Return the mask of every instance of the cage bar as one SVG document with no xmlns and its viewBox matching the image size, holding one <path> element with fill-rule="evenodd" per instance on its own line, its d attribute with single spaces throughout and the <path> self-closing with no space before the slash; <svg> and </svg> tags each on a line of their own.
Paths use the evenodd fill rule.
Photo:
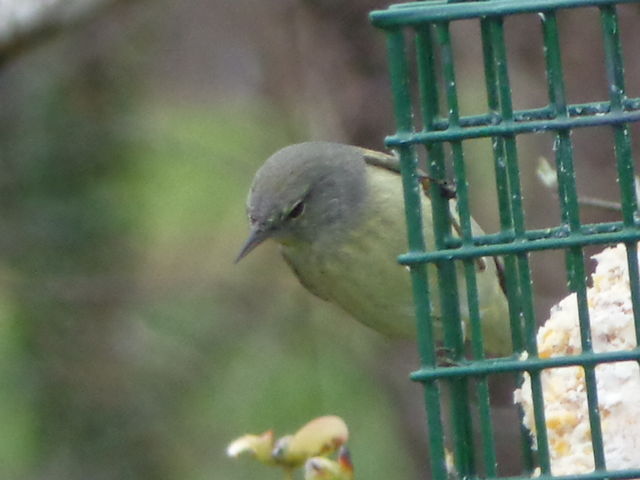
<svg viewBox="0 0 640 480">
<path fill-rule="evenodd" d="M 637 243 L 640 238 L 640 219 L 628 123 L 640 120 L 640 98 L 628 98 L 625 93 L 623 56 L 616 5 L 640 0 L 515 0 L 453 1 L 436 0 L 394 5 L 371 13 L 371 21 L 387 33 L 397 132 L 386 139 L 386 144 L 400 152 L 410 250 L 397 259 L 411 269 L 418 327 L 421 365 L 410 377 L 424 384 L 434 480 L 447 479 L 441 397 L 443 385 L 452 391 L 451 437 L 455 466 L 460 477 L 513 478 L 499 476 L 487 380 L 491 375 L 511 373 L 520 379 L 526 372 L 531 381 L 536 447 L 523 427 L 522 434 L 523 474 L 543 479 L 589 480 L 640 477 L 640 470 L 607 471 L 594 370 L 600 364 L 628 361 L 640 362 L 640 349 L 594 353 L 592 346 L 584 253 L 586 246 L 622 243 L 626 245 L 637 341 L 640 337 L 640 288 Z M 546 369 L 576 366 L 584 369 L 588 412 L 595 469 L 592 473 L 553 477 L 540 375 Z M 582 352 L 577 355 L 539 358 L 529 253 L 546 250 L 564 250 L 569 289 L 576 293 Z M 565 85 L 558 12 L 587 7 L 599 9 L 609 96 L 592 103 L 568 104 Z M 612 130 L 623 220 L 590 224 L 582 224 L 571 133 L 575 129 L 607 127 Z M 540 16 L 549 104 L 540 108 L 514 110 L 511 92 L 504 26 L 506 16 L 526 13 Z M 558 182 L 559 224 L 545 229 L 526 229 L 517 140 L 518 135 L 553 131 Z M 474 261 L 487 256 L 500 256 L 504 263 L 514 354 L 504 358 L 487 358 L 484 353 Z M 453 22 L 468 19 L 479 22 L 482 41 L 487 112 L 462 117 L 458 103 L 459 94 L 455 68 L 455 51 L 450 29 Z M 475 138 L 491 138 L 500 228 L 499 232 L 479 235 L 472 232 L 464 141 Z M 431 195 L 435 245 L 426 245 L 423 233 L 417 150 L 424 148 L 427 153 L 427 173 L 436 182 L 445 180 L 450 164 L 457 187 L 455 206 L 459 227 L 454 233 L 450 200 L 440 195 Z M 438 365 L 431 315 L 432 297 L 440 304 L 445 349 L 451 354 L 451 365 Z M 469 311 L 471 355 L 465 356 L 458 295 L 465 293 Z M 468 390 L 473 381 L 482 452 L 476 456 L 471 436 L 473 420 Z M 412 78 L 407 43 L 415 41 L 417 78 Z M 427 267 L 437 272 L 437 291 L 429 291 Z M 456 263 L 462 266 L 464 285 L 457 285 Z M 414 106 L 411 93 L 416 81 L 419 95 Z M 446 105 L 446 113 L 440 110 L 441 99 Z"/>
<path fill-rule="evenodd" d="M 407 145 L 397 150 L 400 157 L 405 207 L 408 229 L 409 247 L 411 251 L 425 251 L 425 246 L 422 221 L 422 211 L 420 199 L 421 192 L 417 171 L 417 160 L 411 146 Z M 398 123 L 398 136 L 412 131 L 411 97 L 408 88 L 409 71 L 406 58 L 405 41 L 401 30 L 390 31 L 387 37 L 387 45 L 391 62 L 392 81 L 395 86 L 393 91 L 396 118 Z M 436 365 L 435 345 L 431 340 L 434 334 L 431 319 L 431 306 L 426 267 L 425 263 L 415 263 L 410 266 L 418 332 L 418 341 L 422 366 L 433 369 Z M 432 457 L 431 466 L 433 479 L 443 479 L 447 477 L 447 471 L 444 441 L 444 428 L 442 423 L 439 385 L 437 379 L 424 379 L 424 397 L 427 410 L 428 434 Z"/>
</svg>

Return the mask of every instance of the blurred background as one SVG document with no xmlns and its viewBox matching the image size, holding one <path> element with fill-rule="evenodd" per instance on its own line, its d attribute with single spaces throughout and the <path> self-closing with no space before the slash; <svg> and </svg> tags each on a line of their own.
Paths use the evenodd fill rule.
<svg viewBox="0 0 640 480">
<path fill-rule="evenodd" d="M 84 0 L 52 2 L 5 0 L 0 9 L 0 471 L 0 479 L 214 479 L 280 478 L 279 472 L 225 458 L 226 443 L 241 434 L 274 428 L 278 435 L 291 432 L 313 417 L 329 413 L 341 415 L 352 429 L 350 443 L 358 479 L 415 479 L 429 476 L 421 386 L 410 382 L 407 375 L 419 365 L 413 344 L 384 339 L 301 289 L 271 245 L 264 245 L 237 266 L 232 262 L 247 232 L 243 203 L 254 172 L 267 156 L 286 144 L 311 139 L 342 141 L 382 150 L 385 135 L 394 132 L 383 34 L 368 24 L 367 13 L 390 2 L 370 0 L 235 0 L 132 1 Z M 569 101 L 577 103 L 608 98 L 597 10 L 588 9 L 560 15 Z M 515 107 L 543 107 L 547 98 L 539 18 L 525 14 L 506 21 Z M 608 129 L 588 129 L 573 134 L 580 194 L 617 200 L 612 135 Z M 553 158 L 553 135 L 520 136 L 519 145 L 528 223 L 532 229 L 559 224 L 557 198 L 534 178 L 538 157 Z M 464 20 L 453 27 L 463 113 L 485 112 L 479 28 Z M 497 231 L 490 142 L 474 141 L 466 145 L 474 214 L 487 231 Z M 550 307 L 567 293 L 561 253 L 536 253 L 532 258 L 539 321 L 544 321 Z M 636 4 L 620 7 L 629 96 L 640 97 L 640 10 Z M 519 426 L 508 397 L 495 411 L 502 473 L 519 473 L 512 446 Z M 616 219 L 617 213 L 583 209 L 584 222 Z M 636 151 L 640 132 L 633 126 Z"/>
</svg>

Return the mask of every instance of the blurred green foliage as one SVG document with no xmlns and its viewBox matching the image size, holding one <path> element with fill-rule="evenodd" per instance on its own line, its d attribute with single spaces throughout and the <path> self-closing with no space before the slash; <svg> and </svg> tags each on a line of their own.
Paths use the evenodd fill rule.
<svg viewBox="0 0 640 480">
<path fill-rule="evenodd" d="M 278 474 L 251 462 L 236 462 L 225 457 L 226 444 L 238 435 L 274 428 L 279 435 L 290 432 L 312 418 L 328 413 L 341 415 L 348 423 L 358 479 L 414 478 L 414 468 L 398 426 L 393 402 L 375 377 L 376 356 L 388 346 L 378 337 L 302 290 L 282 262 L 274 246 L 267 244 L 238 266 L 231 263 L 246 233 L 244 201 L 253 172 L 271 152 L 297 137 L 286 118 L 273 107 L 258 104 L 177 102 L 141 95 L 103 60 L 70 62 L 44 78 L 33 75 L 51 63 L 37 57 L 13 73 L 3 91 L 13 97 L 1 117 L 12 126 L 2 134 L 2 227 L 6 233 L 0 269 L 0 478 L 133 479 L 279 478 Z"/>
</svg>

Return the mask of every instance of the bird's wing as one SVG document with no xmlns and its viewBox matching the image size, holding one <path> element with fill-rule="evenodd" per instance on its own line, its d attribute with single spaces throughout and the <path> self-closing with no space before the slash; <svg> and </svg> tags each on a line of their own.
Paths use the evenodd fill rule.
<svg viewBox="0 0 640 480">
<path fill-rule="evenodd" d="M 397 156 L 384 153 L 372 150 L 362 149 L 364 159 L 367 164 L 383 168 L 395 173 L 400 174 L 400 162 Z"/>
<path fill-rule="evenodd" d="M 400 161 L 397 156 L 367 149 L 362 149 L 365 162 L 370 165 L 386 169 L 395 173 L 400 174 Z M 422 169 L 418 168 L 417 171 L 424 194 L 429 198 L 433 183 L 439 187 L 439 193 L 447 198 L 451 199 L 455 199 L 455 187 L 444 181 L 434 180 L 430 177 Z M 461 234 L 461 227 L 454 207 L 452 205 L 451 214 L 451 222 L 453 230 L 460 236 Z M 486 270 L 486 264 L 483 258 L 479 256 L 477 263 L 480 271 Z M 499 263 L 496 258 L 496 267 L 500 267 Z"/>
<path fill-rule="evenodd" d="M 400 165 L 400 161 L 397 156 L 367 149 L 362 149 L 364 159 L 367 164 L 385 169 L 397 174 L 401 173 Z M 423 170 L 418 167 L 417 172 L 424 192 L 429 198 L 432 185 L 439 187 L 440 194 L 450 199 L 455 198 L 455 187 L 446 181 L 435 180 L 431 177 Z"/>
</svg>

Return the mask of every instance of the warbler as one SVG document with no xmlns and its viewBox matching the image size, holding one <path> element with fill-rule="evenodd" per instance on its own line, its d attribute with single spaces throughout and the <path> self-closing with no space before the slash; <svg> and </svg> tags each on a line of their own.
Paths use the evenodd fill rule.
<svg viewBox="0 0 640 480">
<path fill-rule="evenodd" d="M 406 337 L 416 336 L 416 324 L 409 273 L 397 261 L 397 257 L 407 249 L 407 242 L 399 161 L 395 156 L 354 146 L 328 142 L 306 142 L 285 147 L 272 155 L 256 173 L 247 200 L 250 233 L 236 260 L 240 260 L 265 240 L 272 239 L 280 244 L 283 257 L 302 285 L 313 294 L 338 306 L 362 323 L 386 335 Z M 500 284 L 497 266 L 491 257 L 476 261 L 476 277 L 485 350 L 490 354 L 502 356 L 512 354 L 507 302 Z M 441 340 L 442 329 L 434 266 L 430 265 L 428 274 L 436 340 Z M 428 246 L 434 244 L 430 199 L 426 192 L 421 198 L 425 240 Z M 462 265 L 457 265 L 461 313 L 464 320 L 464 332 L 468 338 L 468 309 Z M 473 221 L 473 234 L 481 234 L 483 230 Z M 453 207 L 453 220 L 457 220 Z"/>
</svg>

